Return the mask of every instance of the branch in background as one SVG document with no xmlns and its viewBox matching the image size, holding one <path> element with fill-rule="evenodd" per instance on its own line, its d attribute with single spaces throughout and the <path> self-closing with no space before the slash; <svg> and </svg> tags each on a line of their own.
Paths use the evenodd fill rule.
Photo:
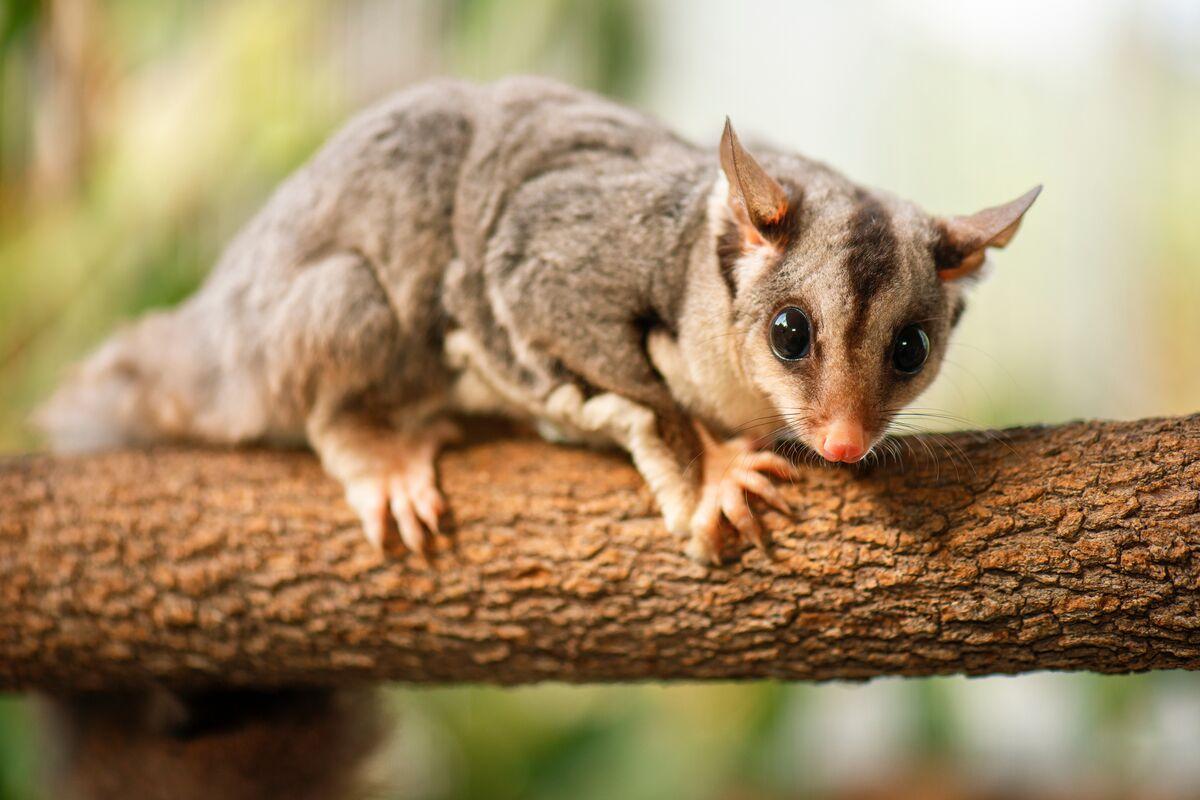
<svg viewBox="0 0 1200 800">
<path fill-rule="evenodd" d="M 108 67 L 103 51 L 102 15 L 94 0 L 49 0 L 41 11 L 26 12 L 40 17 L 39 55 L 42 79 L 33 113 L 34 155 L 29 183 L 30 195 L 43 202 L 63 199 L 80 190 L 96 141 L 97 119 L 103 107 L 108 85 L 104 79 Z"/>
<path fill-rule="evenodd" d="M 774 561 L 753 550 L 725 569 L 705 569 L 682 556 L 682 542 L 666 534 L 642 482 L 623 457 L 523 440 L 488 441 L 445 455 L 443 480 L 458 526 L 428 566 L 412 555 L 373 555 L 336 487 L 310 455 L 283 452 L 170 449 L 75 458 L 19 457 L 0 464 L 0 689 L 111 688 L 156 681 L 178 686 L 348 684 L 366 680 L 523 682 L 757 678 L 804 679 L 1081 669 L 1109 672 L 1200 666 L 1200 419 L 1196 417 L 1011 430 L 993 438 L 967 433 L 912 444 L 903 466 L 870 470 L 811 469 L 786 493 L 799 511 L 795 521 L 767 511 Z"/>
</svg>

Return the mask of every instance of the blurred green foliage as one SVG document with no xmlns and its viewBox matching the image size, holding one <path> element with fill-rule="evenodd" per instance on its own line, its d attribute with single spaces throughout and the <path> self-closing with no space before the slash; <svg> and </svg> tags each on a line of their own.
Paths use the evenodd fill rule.
<svg viewBox="0 0 1200 800">
<path fill-rule="evenodd" d="M 773 768 L 780 755 L 776 743 L 786 733 L 787 713 L 794 707 L 793 698 L 807 689 L 767 682 L 743 685 L 595 687 L 550 686 L 512 690 L 469 688 L 416 692 L 396 690 L 395 705 L 410 711 L 417 706 L 436 719 L 436 726 L 453 744 L 457 757 L 449 772 L 458 778 L 449 796 L 465 798 L 595 798 L 623 797 L 632 800 L 673 797 L 715 797 L 735 788 L 749 796 L 776 796 L 787 784 L 788 775 Z"/>
<path fill-rule="evenodd" d="M 16 697 L 7 697 L 0 695 L 0 800 L 26 800 L 37 796 L 35 783 L 36 769 L 33 724 L 27 703 Z"/>
<path fill-rule="evenodd" d="M 456 74 L 484 80 L 508 73 L 529 71 L 535 63 L 540 71 L 567 71 L 581 73 L 589 87 L 611 96 L 627 97 L 635 90 L 643 65 L 644 44 L 637 3 L 633 0 L 605 0 L 601 3 L 582 0 L 537 0 L 521 4 L 504 3 L 493 0 L 453 0 L 447 19 L 447 42 Z"/>
</svg>

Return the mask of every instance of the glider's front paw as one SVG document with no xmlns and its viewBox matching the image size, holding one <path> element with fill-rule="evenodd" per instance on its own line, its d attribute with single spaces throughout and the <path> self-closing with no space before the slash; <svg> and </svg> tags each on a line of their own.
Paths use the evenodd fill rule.
<svg viewBox="0 0 1200 800">
<path fill-rule="evenodd" d="M 699 562 L 719 565 L 727 546 L 726 531 L 731 527 L 735 534 L 734 541 L 747 541 L 765 551 L 766 545 L 762 528 L 750 507 L 749 496 L 754 495 L 781 512 L 790 514 L 790 509 L 778 488 L 763 473 L 787 479 L 796 478 L 796 470 L 788 460 L 773 451 L 758 449 L 756 441 L 748 437 L 740 437 L 718 444 L 704 429 L 699 430 L 704 449 L 702 461 L 703 484 L 699 503 L 690 521 L 690 539 L 686 554 Z"/>
</svg>

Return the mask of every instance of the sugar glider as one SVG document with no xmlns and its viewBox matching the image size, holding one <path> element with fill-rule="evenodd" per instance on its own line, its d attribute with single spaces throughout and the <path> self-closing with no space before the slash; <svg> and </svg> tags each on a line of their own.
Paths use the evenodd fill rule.
<svg viewBox="0 0 1200 800">
<path fill-rule="evenodd" d="M 409 88 L 358 115 L 279 188 L 226 250 L 203 287 L 178 308 L 149 314 L 117 333 L 74 371 L 36 417 L 55 446 L 68 451 L 168 439 L 228 443 L 303 437 L 343 486 L 370 542 L 379 547 L 393 523 L 409 549 L 423 550 L 446 508 L 434 472 L 438 450 L 455 436 L 454 417 L 487 411 L 529 420 L 556 437 L 613 443 L 628 451 L 655 498 L 668 528 L 688 539 L 688 554 L 718 563 L 733 543 L 763 537 L 747 498 L 784 506 L 768 475 L 788 477 L 793 465 L 768 447 L 767 435 L 781 430 L 832 462 L 861 460 L 887 431 L 891 417 L 933 381 L 964 306 L 963 283 L 980 268 L 988 248 L 1007 245 L 1040 189 L 970 216 L 935 217 L 909 201 L 861 186 L 818 161 L 766 147 L 750 155 L 727 120 L 718 150 L 695 146 L 645 114 L 550 80 L 521 77 L 484 85 L 442 79 Z"/>
</svg>

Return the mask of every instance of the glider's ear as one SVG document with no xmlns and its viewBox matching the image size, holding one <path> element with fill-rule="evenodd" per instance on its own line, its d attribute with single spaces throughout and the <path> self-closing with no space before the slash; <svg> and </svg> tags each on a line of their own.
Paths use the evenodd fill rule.
<svg viewBox="0 0 1200 800">
<path fill-rule="evenodd" d="M 743 231 L 743 239 L 748 240 L 761 239 L 766 232 L 785 218 L 789 209 L 788 195 L 781 185 L 765 171 L 748 151 L 743 148 L 727 117 L 720 145 L 720 163 L 729 185 L 731 207 L 740 226 L 749 229 Z"/>
<path fill-rule="evenodd" d="M 1043 188 L 1039 185 L 1015 200 L 966 216 L 937 219 L 938 235 L 934 251 L 935 264 L 939 277 L 943 280 L 955 280 L 975 273 L 983 264 L 988 247 L 1004 247 L 1013 238 L 1025 214 Z"/>
</svg>

